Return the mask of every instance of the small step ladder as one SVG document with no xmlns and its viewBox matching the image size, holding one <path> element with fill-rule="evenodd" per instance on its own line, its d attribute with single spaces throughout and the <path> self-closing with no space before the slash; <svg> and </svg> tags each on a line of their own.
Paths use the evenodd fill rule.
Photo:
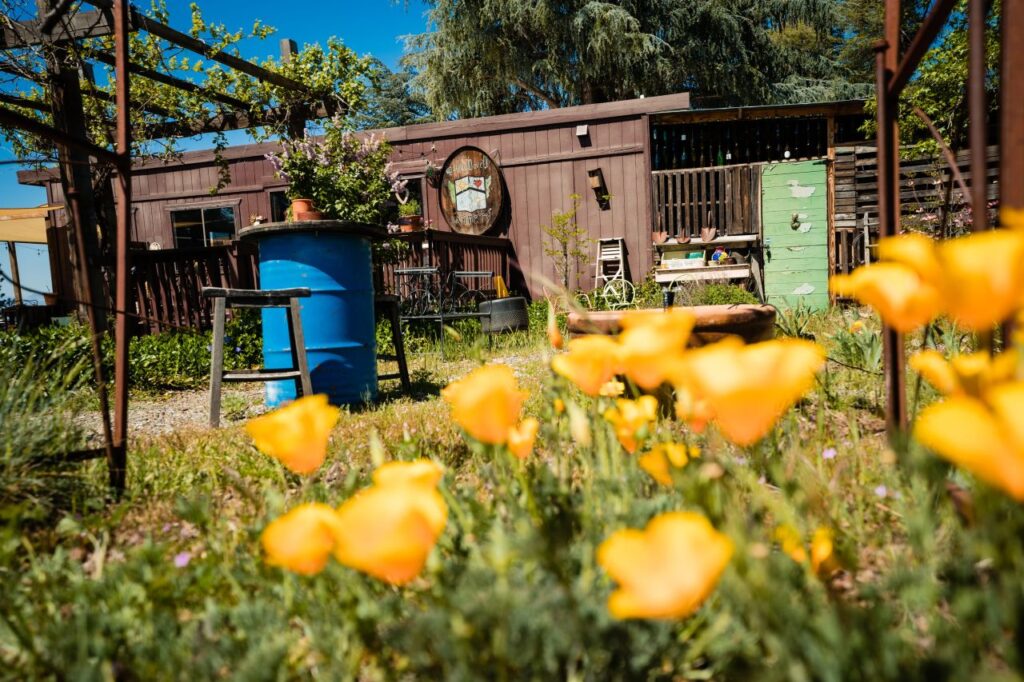
<svg viewBox="0 0 1024 682">
<path fill-rule="evenodd" d="M 625 279 L 625 246 L 623 237 L 603 238 L 598 240 L 597 255 L 595 266 L 595 288 L 599 288 L 605 285 L 610 281 L 618 279 Z"/>
<path fill-rule="evenodd" d="M 264 382 L 291 379 L 295 380 L 297 397 L 312 395 L 312 390 L 301 322 L 299 299 L 311 296 L 311 290 L 305 287 L 273 290 L 256 290 L 203 287 L 202 295 L 213 300 L 214 307 L 210 389 L 210 427 L 219 427 L 222 382 Z M 260 368 L 253 370 L 238 370 L 224 371 L 224 345 L 226 308 L 286 308 L 292 364 L 291 368 L 277 369 Z"/>
</svg>

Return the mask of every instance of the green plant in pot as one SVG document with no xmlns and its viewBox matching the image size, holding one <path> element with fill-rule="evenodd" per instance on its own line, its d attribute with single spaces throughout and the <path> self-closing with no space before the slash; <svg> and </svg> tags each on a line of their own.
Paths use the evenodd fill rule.
<svg viewBox="0 0 1024 682">
<path fill-rule="evenodd" d="M 421 204 L 416 198 L 408 198 L 406 201 L 399 204 L 399 222 L 402 232 L 412 232 L 417 231 L 423 228 L 423 221 Z"/>
<path fill-rule="evenodd" d="M 388 158 L 392 148 L 381 135 L 357 135 L 346 128 L 342 118 L 336 117 L 324 125 L 323 136 L 315 137 L 307 130 L 303 138 L 282 141 L 282 151 L 267 155 L 278 176 L 289 182 L 288 195 L 292 202 L 292 217 L 296 220 L 324 218 L 376 224 L 381 222 L 384 204 L 393 195 L 402 191 L 404 183 L 392 170 Z"/>
</svg>

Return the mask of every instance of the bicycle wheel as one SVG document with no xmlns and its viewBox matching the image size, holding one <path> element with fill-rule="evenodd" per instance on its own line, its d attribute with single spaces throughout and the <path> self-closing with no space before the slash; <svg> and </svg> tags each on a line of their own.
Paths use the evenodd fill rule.
<svg viewBox="0 0 1024 682">
<path fill-rule="evenodd" d="M 441 299 L 441 309 L 445 315 L 456 314 L 462 312 L 462 300 L 468 291 L 468 289 L 463 283 L 455 281 L 451 286 L 445 297 Z"/>
<path fill-rule="evenodd" d="M 474 289 L 467 289 L 459 295 L 458 306 L 460 311 L 468 313 L 477 312 L 480 304 L 488 298 L 482 291 Z"/>
<path fill-rule="evenodd" d="M 631 282 L 624 279 L 615 279 L 609 281 L 602 290 L 602 296 L 605 300 L 607 306 L 611 309 L 618 309 L 626 307 L 632 304 L 634 297 L 634 288 Z"/>
</svg>

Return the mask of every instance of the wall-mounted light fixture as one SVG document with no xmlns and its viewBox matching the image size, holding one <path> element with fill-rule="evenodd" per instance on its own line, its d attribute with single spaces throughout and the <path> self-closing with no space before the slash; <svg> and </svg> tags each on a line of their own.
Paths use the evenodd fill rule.
<svg viewBox="0 0 1024 682">
<path fill-rule="evenodd" d="M 588 176 L 590 187 L 594 191 L 598 204 L 603 211 L 609 209 L 609 194 L 601 168 L 596 168 L 588 171 Z"/>
</svg>

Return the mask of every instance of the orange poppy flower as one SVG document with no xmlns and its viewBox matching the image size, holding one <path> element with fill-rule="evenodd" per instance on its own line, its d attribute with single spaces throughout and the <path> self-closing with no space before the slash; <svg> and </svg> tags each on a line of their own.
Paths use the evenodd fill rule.
<svg viewBox="0 0 1024 682">
<path fill-rule="evenodd" d="M 813 386 L 815 375 L 825 362 L 823 349 L 815 343 L 794 339 L 780 339 L 745 346 L 737 339 L 728 339 L 691 351 L 686 356 L 680 372 L 674 378 L 674 383 L 707 401 L 708 408 L 720 430 L 731 441 L 742 446 L 752 445 L 768 433 L 780 416 Z"/>
<path fill-rule="evenodd" d="M 601 388 L 618 373 L 618 343 L 605 335 L 587 335 L 570 340 L 567 345 L 568 352 L 555 356 L 551 362 L 552 370 L 574 383 L 586 394 L 592 397 L 598 396 Z"/>
<path fill-rule="evenodd" d="M 438 485 L 445 471 L 441 465 L 429 459 L 422 458 L 414 461 L 395 461 L 386 463 L 378 467 L 373 474 L 373 482 L 377 485 L 406 484 L 416 484 L 430 487 Z"/>
<path fill-rule="evenodd" d="M 599 391 L 599 395 L 603 397 L 608 397 L 615 398 L 621 396 L 625 391 L 625 386 L 622 382 L 612 379 L 604 384 Z"/>
<path fill-rule="evenodd" d="M 1011 229 L 1024 231 L 1024 208 L 1018 208 L 1004 205 L 1000 207 L 1000 222 L 1002 226 Z"/>
<path fill-rule="evenodd" d="M 918 272 L 905 264 L 893 262 L 881 262 L 858 268 L 849 275 L 834 275 L 830 281 L 830 286 L 835 295 L 853 297 L 863 304 L 873 307 L 888 325 L 901 332 L 910 332 L 928 323 L 941 312 L 941 294 L 934 284 L 922 278 Z"/>
<path fill-rule="evenodd" d="M 710 595 L 728 564 L 733 552 L 733 545 L 729 538 L 715 530 L 704 516 L 691 512 L 670 512 L 655 517 L 644 530 L 627 529 L 615 532 L 598 547 L 597 561 L 620 586 L 609 597 L 608 606 L 613 616 L 620 619 L 635 618 L 665 619 L 685 617 L 693 613 Z"/>
<path fill-rule="evenodd" d="M 779 543 L 781 550 L 791 558 L 794 562 L 801 563 L 806 563 L 808 559 L 807 553 L 802 541 L 799 531 L 793 525 L 785 524 L 780 526 L 776 529 L 774 534 L 775 538 Z"/>
<path fill-rule="evenodd" d="M 1024 231 L 998 229 L 973 234 L 941 243 L 937 248 L 938 259 L 942 269 L 941 290 L 945 309 L 958 323 L 972 330 L 987 330 L 1011 317 L 1019 305 L 1024 285 Z"/>
<path fill-rule="evenodd" d="M 691 446 L 688 450 L 685 444 L 671 443 L 661 443 L 656 445 L 647 453 L 638 458 L 638 465 L 660 484 L 668 486 L 673 486 L 672 469 L 681 469 L 688 463 L 689 459 L 699 456 L 699 449 L 695 446 Z"/>
<path fill-rule="evenodd" d="M 986 352 L 980 352 L 955 356 L 949 361 L 936 350 L 929 349 L 915 354 L 910 358 L 909 365 L 941 393 L 945 395 L 953 395 L 966 394 L 977 397 L 982 395 L 987 389 L 1001 383 L 1013 380 L 1017 374 L 1018 358 L 1016 351 L 1010 350 L 994 356 Z"/>
<path fill-rule="evenodd" d="M 268 564 L 281 567 L 303 575 L 313 575 L 322 571 L 335 546 L 338 521 L 337 512 L 327 504 L 311 503 L 299 506 L 269 524 L 262 533 L 261 540 Z"/>
<path fill-rule="evenodd" d="M 687 423 L 695 433 L 702 433 L 708 423 L 713 417 L 713 413 L 707 400 L 696 396 L 691 388 L 686 386 L 675 386 L 675 413 L 677 418 Z"/>
<path fill-rule="evenodd" d="M 510 430 L 518 421 L 521 409 L 528 393 L 519 390 L 516 379 L 511 369 L 505 365 L 487 365 L 476 369 L 466 376 L 443 389 L 441 395 L 451 406 L 453 418 L 468 434 L 477 440 L 489 444 L 504 444 Z"/>
<path fill-rule="evenodd" d="M 562 349 L 564 345 L 564 340 L 558 325 L 553 303 L 549 299 L 548 306 L 547 327 L 546 331 L 551 347 L 555 349 Z"/>
<path fill-rule="evenodd" d="M 1003 491 L 1018 501 L 1024 502 L 1024 418 L 1024 382 L 1006 382 L 987 390 L 982 399 L 965 395 L 955 395 L 922 411 L 915 424 L 914 435 L 917 440 L 941 457 L 970 472 L 990 485 Z"/>
<path fill-rule="evenodd" d="M 518 427 L 513 427 L 509 432 L 507 442 L 507 446 L 514 456 L 520 459 L 525 459 L 532 452 L 539 428 L 539 422 L 536 418 L 530 417 L 523 420 Z"/>
<path fill-rule="evenodd" d="M 937 243 L 934 239 L 922 233 L 908 232 L 895 236 L 881 239 L 878 248 L 880 261 L 901 264 L 913 270 L 925 281 L 935 284 L 942 278 L 942 267 L 939 261 L 936 249 Z"/>
<path fill-rule="evenodd" d="M 670 311 L 644 311 L 625 314 L 621 322 L 623 330 L 619 337 L 619 361 L 622 372 L 644 390 L 653 390 L 667 380 L 672 364 L 684 350 L 695 323 L 695 317 L 692 312 L 682 308 L 674 308 Z"/>
<path fill-rule="evenodd" d="M 560 398 L 556 398 L 553 402 L 553 408 L 556 414 L 560 415 L 565 412 L 566 407 L 564 401 Z"/>
<path fill-rule="evenodd" d="M 281 461 L 288 469 L 298 474 L 308 474 L 317 470 L 325 460 L 330 433 L 339 419 L 340 409 L 329 404 L 326 395 L 314 395 L 300 398 L 284 407 L 249 421 L 245 429 L 260 451 Z"/>
<path fill-rule="evenodd" d="M 647 428 L 657 420 L 658 400 L 652 396 L 645 395 L 635 400 L 622 399 L 616 400 L 616 406 L 605 411 L 603 417 L 614 425 L 616 436 L 627 452 L 633 453 L 638 445 L 638 439 L 645 435 Z"/>
<path fill-rule="evenodd" d="M 341 505 L 337 512 L 336 546 L 333 553 L 340 563 L 392 584 L 403 585 L 418 576 L 447 522 L 447 507 L 442 497 L 434 487 L 423 485 L 398 483 L 372 486 L 361 491 Z"/>
<path fill-rule="evenodd" d="M 811 540 L 811 569 L 821 577 L 834 571 L 838 566 L 834 554 L 833 532 L 827 528 L 820 527 L 815 530 Z"/>
</svg>

